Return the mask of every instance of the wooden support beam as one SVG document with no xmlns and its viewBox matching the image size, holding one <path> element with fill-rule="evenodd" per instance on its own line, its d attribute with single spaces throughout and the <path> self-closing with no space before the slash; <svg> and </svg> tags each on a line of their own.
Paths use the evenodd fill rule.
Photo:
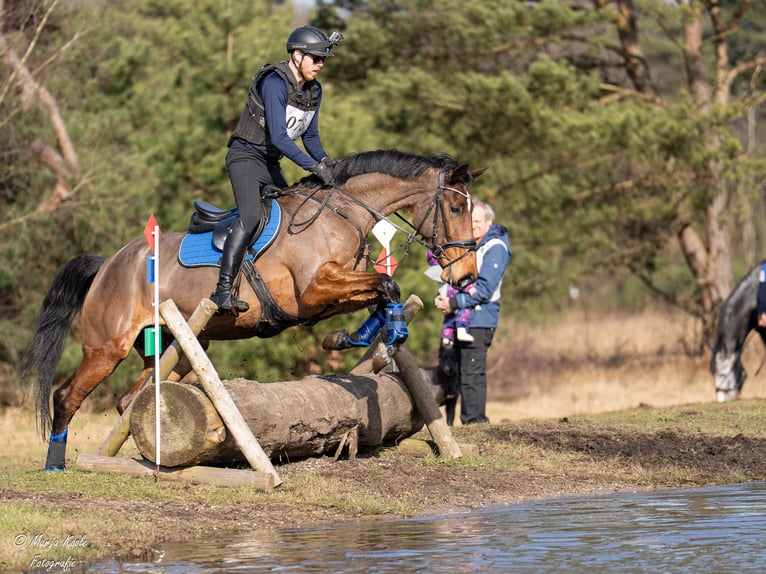
<svg viewBox="0 0 766 574">
<path fill-rule="evenodd" d="M 401 376 L 414 400 L 420 414 L 423 418 L 427 427 L 439 450 L 440 455 L 449 458 L 459 458 L 461 454 L 460 448 L 453 436 L 434 398 L 429 384 L 426 380 L 422 371 L 418 366 L 412 354 L 404 344 L 393 355 Z"/>
<path fill-rule="evenodd" d="M 275 487 L 281 484 L 282 480 L 245 421 L 231 397 L 222 383 L 213 365 L 173 301 L 169 299 L 160 304 L 160 313 L 190 362 L 201 384 L 232 435 L 242 453 L 254 469 L 272 474 Z"/>
<path fill-rule="evenodd" d="M 180 469 L 159 466 L 159 476 L 164 480 L 174 480 L 185 481 L 197 484 L 211 484 L 221 486 L 235 486 L 248 485 L 266 491 L 271 491 L 275 487 L 273 474 L 250 470 L 195 466 Z M 85 471 L 108 472 L 127 474 L 138 476 L 155 476 L 156 468 L 151 462 L 128 458 L 96 455 L 83 453 L 78 456 L 76 462 L 76 469 Z"/>
<path fill-rule="evenodd" d="M 356 449 L 394 444 L 423 429 L 424 423 L 405 384 L 396 373 L 360 376 L 342 375 L 319 376 L 312 375 L 296 380 L 261 383 L 241 378 L 221 381 L 258 442 L 272 461 L 287 461 L 309 456 L 340 454 L 337 448 L 348 449 L 349 459 L 354 458 Z M 193 385 L 166 381 L 161 384 L 162 428 L 162 463 L 167 466 L 177 467 L 197 465 L 230 466 L 247 462 L 203 388 Z M 131 435 L 139 452 L 149 460 L 155 451 L 155 393 L 153 387 L 145 387 L 136 398 L 131 423 Z"/>
<path fill-rule="evenodd" d="M 129 435 L 130 420 L 133 404 L 131 403 L 122 414 L 119 420 L 101 445 L 98 450 L 98 455 L 113 456 L 117 454 Z M 188 322 L 189 328 L 196 337 L 203 330 L 218 308 L 210 299 L 204 298 L 200 302 Z M 173 341 L 163 354 L 160 360 L 160 373 L 159 380 L 163 381 L 168 377 L 182 356 L 181 346 L 177 341 Z M 142 388 L 154 381 L 153 370 L 142 386 Z"/>
</svg>

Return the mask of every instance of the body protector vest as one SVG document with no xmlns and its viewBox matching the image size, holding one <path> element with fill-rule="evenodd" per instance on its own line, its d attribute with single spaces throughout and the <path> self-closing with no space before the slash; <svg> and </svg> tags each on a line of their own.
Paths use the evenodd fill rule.
<svg viewBox="0 0 766 574">
<path fill-rule="evenodd" d="M 270 154 L 279 155 L 277 148 L 271 144 L 267 128 L 263 102 L 258 92 L 260 85 L 265 77 L 274 71 L 285 81 L 287 88 L 286 124 L 288 136 L 294 141 L 305 133 L 316 112 L 319 94 L 319 86 L 317 81 L 311 81 L 309 89 L 299 91 L 297 83 L 287 61 L 276 64 L 266 64 L 256 73 L 251 82 L 245 107 L 236 127 L 232 134 L 232 138 L 241 138 L 257 146 L 265 146 Z"/>
</svg>

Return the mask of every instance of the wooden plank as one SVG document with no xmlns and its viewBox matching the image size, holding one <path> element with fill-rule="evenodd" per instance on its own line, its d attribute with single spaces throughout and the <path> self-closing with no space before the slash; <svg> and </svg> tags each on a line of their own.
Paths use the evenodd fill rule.
<svg viewBox="0 0 766 574">
<path fill-rule="evenodd" d="M 159 475 L 164 480 L 173 480 L 184 481 L 199 484 L 211 484 L 221 486 L 236 486 L 247 485 L 261 490 L 270 491 L 274 489 L 274 477 L 269 473 L 264 473 L 251 470 L 196 466 L 179 469 L 160 466 Z M 153 463 L 130 458 L 97 455 L 84 453 L 78 456 L 76 462 L 76 469 L 86 471 L 119 473 L 137 476 L 155 476 L 156 467 Z"/>
<path fill-rule="evenodd" d="M 130 416 L 133 406 L 131 402 L 99 448 L 98 455 L 115 456 L 129 436 L 130 422 Z M 188 321 L 188 325 L 195 337 L 203 330 L 218 308 L 210 299 L 203 298 Z M 165 380 L 179 361 L 182 355 L 180 346 L 177 341 L 173 341 L 163 354 L 160 360 L 160 381 Z M 151 383 L 154 378 L 152 372 L 143 384 L 142 388 Z"/>
<path fill-rule="evenodd" d="M 199 380 L 236 442 L 241 451 L 253 468 L 262 472 L 270 473 L 274 478 L 275 487 L 281 484 L 282 480 L 245 421 L 220 379 L 212 363 L 200 345 L 196 337 L 187 324 L 171 298 L 160 305 L 160 313 L 190 362 Z"/>
<path fill-rule="evenodd" d="M 458 458 L 462 455 L 460 449 L 432 395 L 429 385 L 411 353 L 403 344 L 396 352 L 394 357 L 402 379 L 406 384 L 431 435 L 439 450 L 440 455 L 449 458 Z"/>
</svg>

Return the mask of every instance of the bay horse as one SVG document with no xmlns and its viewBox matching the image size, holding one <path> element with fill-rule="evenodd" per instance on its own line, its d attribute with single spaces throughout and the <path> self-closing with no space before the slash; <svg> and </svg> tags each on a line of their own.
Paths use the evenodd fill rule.
<svg viewBox="0 0 766 574">
<path fill-rule="evenodd" d="M 400 301 L 399 287 L 388 275 L 366 270 L 370 260 L 367 236 L 376 222 L 395 214 L 405 223 L 409 242 L 416 240 L 438 255 L 443 280 L 460 287 L 476 279 L 475 241 L 472 236 L 469 184 L 487 169 L 472 169 L 443 154 L 423 157 L 394 150 L 378 150 L 347 156 L 335 165 L 336 186 L 324 188 L 313 174 L 275 195 L 283 216 L 272 244 L 257 256 L 257 290 L 247 281 L 241 283 L 239 298 L 249 303 L 249 310 L 236 316 L 214 315 L 198 338 L 205 349 L 210 341 L 271 337 L 293 325 L 312 325 L 321 320 L 376 305 L 379 309 Z M 60 269 L 44 299 L 33 337 L 22 358 L 21 380 L 37 385 L 36 406 L 44 441 L 50 431 L 46 470 L 64 470 L 68 424 L 84 400 L 135 348 L 144 360 L 144 368 L 136 382 L 116 403 L 121 414 L 152 372 L 153 357 L 146 358 L 142 342 L 143 329 L 154 324 L 153 296 L 147 284 L 146 262 L 151 250 L 144 237 L 138 237 L 107 258 L 86 254 L 78 255 Z M 186 319 L 191 315 L 202 298 L 210 297 L 217 280 L 217 265 L 188 267 L 177 261 L 185 232 L 165 232 L 159 238 L 159 300 L 172 299 Z M 74 373 L 53 393 L 53 417 L 49 411 L 55 372 L 69 328 L 79 312 L 81 325 L 82 359 Z M 169 378 L 178 381 L 191 371 L 188 361 L 179 363 Z M 398 212 L 407 210 L 411 221 Z"/>
<path fill-rule="evenodd" d="M 766 344 L 766 329 L 757 326 L 757 295 L 760 272 L 766 260 L 752 267 L 738 283 L 724 302 L 719 312 L 716 334 L 716 339 L 711 352 L 710 369 L 715 378 L 716 398 L 719 403 L 738 399 L 747 375 L 741 360 L 741 355 L 747 338 L 752 329 L 757 332 L 765 346 Z"/>
</svg>

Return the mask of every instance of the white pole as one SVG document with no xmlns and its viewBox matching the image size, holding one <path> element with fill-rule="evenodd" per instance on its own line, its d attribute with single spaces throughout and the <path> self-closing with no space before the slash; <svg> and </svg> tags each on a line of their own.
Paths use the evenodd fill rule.
<svg viewBox="0 0 766 574">
<path fill-rule="evenodd" d="M 155 403 L 156 407 L 155 411 L 156 441 L 156 466 L 158 470 L 161 464 L 160 453 L 160 383 L 159 379 L 160 367 L 160 356 L 161 352 L 160 337 L 159 284 L 159 239 L 160 233 L 159 226 L 155 225 L 152 234 L 154 237 L 154 299 L 153 303 L 154 309 L 154 340 L 155 348 L 154 352 L 155 364 L 154 370 L 155 388 Z"/>
</svg>

